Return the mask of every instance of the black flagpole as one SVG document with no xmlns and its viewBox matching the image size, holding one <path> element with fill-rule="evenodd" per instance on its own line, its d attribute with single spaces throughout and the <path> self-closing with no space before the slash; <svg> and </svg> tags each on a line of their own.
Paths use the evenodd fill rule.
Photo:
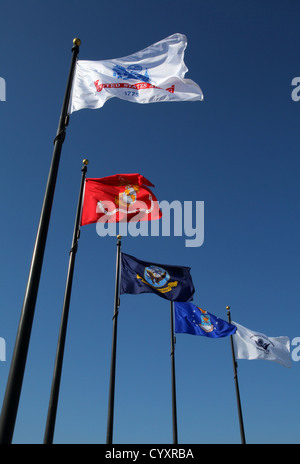
<svg viewBox="0 0 300 464">
<path fill-rule="evenodd" d="M 177 418 L 176 394 L 176 390 L 175 369 L 175 342 L 174 327 L 173 300 L 170 303 L 170 322 L 171 344 L 171 370 L 172 392 L 172 414 L 173 436 L 173 444 L 178 444 Z"/>
<path fill-rule="evenodd" d="M 246 444 L 244 427 L 243 420 L 241 404 L 239 389 L 237 370 L 237 364 L 235 356 L 234 345 L 233 341 L 233 337 L 231 334 L 230 339 L 231 337 L 231 343 L 232 355 L 233 363 L 234 377 L 236 393 L 238 412 L 240 430 L 241 438 L 241 442 L 242 444 Z M 229 306 L 226 307 L 227 311 L 228 319 L 229 323 L 231 323 L 231 319 L 230 308 Z"/>
<path fill-rule="evenodd" d="M 55 425 L 58 401 L 62 368 L 68 320 L 70 302 L 76 254 L 78 247 L 78 242 L 80 234 L 80 223 L 83 199 L 84 186 L 87 169 L 88 160 L 84 159 L 83 161 L 81 182 L 74 228 L 71 248 L 70 253 L 68 270 L 65 291 L 60 328 L 57 347 L 53 376 L 49 403 L 47 419 L 44 438 L 44 444 L 52 444 L 53 440 Z"/>
<path fill-rule="evenodd" d="M 116 359 L 117 335 L 117 323 L 120 303 L 119 292 L 120 270 L 120 258 L 121 240 L 122 236 L 118 235 L 117 249 L 116 268 L 115 295 L 114 306 L 113 327 L 112 346 L 111 359 L 110 382 L 109 393 L 108 410 L 107 429 L 106 444 L 112 444 L 113 440 L 113 431 L 114 409 L 115 383 Z"/>
<path fill-rule="evenodd" d="M 49 171 L 48 179 L 41 212 L 31 264 L 23 304 L 12 360 L 3 403 L 0 421 L 0 444 L 8 444 L 12 441 L 22 386 L 35 309 L 42 266 L 53 200 L 59 164 L 62 146 L 65 137 L 66 129 L 68 122 L 68 110 L 77 56 L 79 52 L 80 40 L 76 38 L 73 41 L 71 64 L 64 98 L 58 127 L 56 136 L 54 140 L 54 147 L 51 165 Z"/>
</svg>

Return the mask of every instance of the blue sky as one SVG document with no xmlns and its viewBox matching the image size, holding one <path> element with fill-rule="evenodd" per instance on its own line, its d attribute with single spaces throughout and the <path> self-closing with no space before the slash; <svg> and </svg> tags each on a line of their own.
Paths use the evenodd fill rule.
<svg viewBox="0 0 300 464">
<path fill-rule="evenodd" d="M 13 443 L 42 443 L 44 434 L 52 376 L 83 158 L 89 158 L 87 177 L 102 177 L 119 173 L 140 173 L 156 185 L 154 191 L 159 200 L 205 201 L 205 240 L 200 248 L 186 248 L 183 237 L 127 237 L 122 240 L 122 250 L 145 261 L 190 266 L 195 288 L 194 303 L 226 320 L 226 306 L 231 305 L 232 319 L 245 326 L 271 336 L 287 335 L 291 339 L 300 336 L 299 295 L 299 131 L 300 103 L 292 100 L 292 79 L 299 75 L 299 3 L 295 0 L 252 1 L 154 0 L 150 4 L 136 1 L 46 1 L 8 2 L 1 3 L 1 39 L 0 76 L 6 80 L 6 102 L 0 102 L 2 162 L 0 336 L 6 340 L 6 362 L 0 362 L 0 404 L 4 395 L 33 249 L 71 57 L 72 39 L 81 38 L 79 59 L 102 60 L 129 55 L 176 32 L 185 33 L 188 40 L 185 62 L 189 70 L 186 76 L 199 84 L 204 94 L 204 101 L 139 105 L 115 99 L 108 101 L 101 110 L 82 110 L 72 114 L 62 152 L 30 345 Z M 95 224 L 82 227 L 76 262 L 54 443 L 105 443 L 115 275 L 116 237 L 98 237 Z M 114 434 L 114 443 L 172 443 L 169 303 L 154 295 L 122 295 L 119 315 Z M 239 443 L 240 439 L 229 338 L 215 340 L 178 334 L 176 348 L 176 370 L 179 443 Z M 270 362 L 242 360 L 238 369 L 246 436 L 248 443 L 299 443 L 299 363 L 293 361 L 291 370 Z"/>
</svg>

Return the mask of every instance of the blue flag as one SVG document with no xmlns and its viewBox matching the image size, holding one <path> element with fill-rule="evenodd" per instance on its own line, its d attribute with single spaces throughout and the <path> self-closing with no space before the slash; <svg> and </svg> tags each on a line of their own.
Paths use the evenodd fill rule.
<svg viewBox="0 0 300 464">
<path fill-rule="evenodd" d="M 163 298 L 173 301 L 190 301 L 195 291 L 190 273 L 190 267 L 177 266 L 158 264 L 142 261 L 132 256 L 122 253 L 121 256 L 121 275 L 120 294 L 127 294 L 153 293 Z"/>
<path fill-rule="evenodd" d="M 177 302 L 174 304 L 175 324 L 175 333 L 185 333 L 193 335 L 200 335 L 212 338 L 219 338 L 232 335 L 236 332 L 237 328 L 233 325 L 221 319 L 220 319 L 204 310 L 189 302 Z"/>
</svg>

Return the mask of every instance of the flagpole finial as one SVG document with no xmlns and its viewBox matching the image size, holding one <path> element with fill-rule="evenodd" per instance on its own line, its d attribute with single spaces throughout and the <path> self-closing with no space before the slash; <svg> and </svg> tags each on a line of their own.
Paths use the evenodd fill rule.
<svg viewBox="0 0 300 464">
<path fill-rule="evenodd" d="M 123 237 L 121 235 L 117 235 L 117 239 L 119 240 Z"/>
<path fill-rule="evenodd" d="M 226 306 L 227 314 L 230 314 L 230 306 Z"/>
<path fill-rule="evenodd" d="M 78 38 L 74 38 L 73 41 L 73 45 L 75 45 L 80 46 L 81 44 L 81 40 Z"/>
<path fill-rule="evenodd" d="M 82 162 L 84 165 L 88 165 L 89 164 L 89 160 L 85 159 L 84 158 Z"/>
</svg>

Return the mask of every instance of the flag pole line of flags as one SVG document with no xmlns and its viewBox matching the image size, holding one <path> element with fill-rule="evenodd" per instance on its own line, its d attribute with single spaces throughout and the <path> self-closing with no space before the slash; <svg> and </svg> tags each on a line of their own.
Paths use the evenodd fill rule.
<svg viewBox="0 0 300 464">
<path fill-rule="evenodd" d="M 104 61 L 77 60 L 81 39 L 74 39 L 70 69 L 57 132 L 54 142 L 54 148 L 25 296 L 0 418 L 0 444 L 12 442 L 27 357 L 43 259 L 60 157 L 70 114 L 84 108 L 94 109 L 101 108 L 107 100 L 115 97 L 135 103 L 152 103 L 164 101 L 203 101 L 203 93 L 197 83 L 184 77 L 188 70 L 183 60 L 187 42 L 186 35 L 176 33 L 130 56 Z M 230 336 L 242 444 L 246 444 L 237 376 L 237 359 L 260 359 L 274 361 L 291 368 L 289 337 L 268 337 L 231 321 L 230 310 L 227 306 L 228 323 L 191 302 L 195 291 L 189 267 L 148 262 L 121 252 L 121 236 L 117 236 L 117 248 L 115 294 L 108 412 L 106 444 L 113 444 L 113 430 L 117 336 L 117 325 L 121 294 L 132 294 L 151 293 L 170 301 L 173 444 L 178 444 L 175 367 L 175 332 L 214 338 Z M 61 374 L 74 267 L 80 230 L 80 226 L 100 222 L 117 222 L 133 220 L 140 221 L 160 220 L 161 214 L 158 203 L 151 189 L 155 186 L 141 174 L 117 174 L 102 178 L 86 179 L 88 161 L 84 160 L 67 277 L 64 301 L 44 438 L 45 445 L 53 443 Z"/>
</svg>

